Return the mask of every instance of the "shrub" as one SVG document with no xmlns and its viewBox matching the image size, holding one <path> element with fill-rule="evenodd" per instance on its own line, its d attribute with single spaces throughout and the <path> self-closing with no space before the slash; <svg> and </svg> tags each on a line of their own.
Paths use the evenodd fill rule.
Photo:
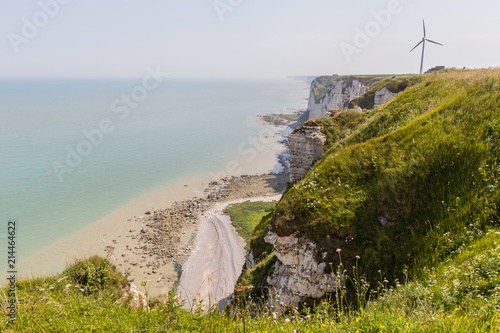
<svg viewBox="0 0 500 333">
<path fill-rule="evenodd" d="M 122 274 L 118 272 L 115 266 L 110 263 L 108 259 L 104 259 L 96 255 L 84 260 L 77 260 L 64 270 L 63 274 L 71 278 L 75 283 L 79 284 L 86 294 L 91 294 L 109 287 L 114 288 L 120 288 L 127 283 L 126 279 Z"/>
</svg>

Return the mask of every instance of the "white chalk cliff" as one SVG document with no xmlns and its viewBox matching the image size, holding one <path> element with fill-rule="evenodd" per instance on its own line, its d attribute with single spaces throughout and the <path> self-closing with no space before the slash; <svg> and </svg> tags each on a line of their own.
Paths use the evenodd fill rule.
<svg viewBox="0 0 500 333">
<path fill-rule="evenodd" d="M 304 125 L 291 133 L 288 138 L 290 155 L 290 164 L 289 171 L 291 182 L 300 179 L 310 168 L 314 162 L 322 157 L 325 151 L 324 146 L 326 139 L 325 135 L 321 131 L 321 127 L 317 126 L 310 126 Z"/>
<path fill-rule="evenodd" d="M 346 110 L 348 108 L 349 102 L 360 97 L 366 93 L 369 89 L 366 85 L 359 80 L 353 77 L 342 79 L 338 78 L 334 77 L 320 77 L 312 81 L 308 106 L 309 114 L 309 119 L 324 117 L 327 111 L 334 109 Z M 325 92 L 322 94 L 315 93 L 320 87 Z"/>
<path fill-rule="evenodd" d="M 376 108 L 397 96 L 399 94 L 391 92 L 386 88 L 388 87 L 384 87 L 375 93 L 374 102 L 374 107 Z"/>
<path fill-rule="evenodd" d="M 327 292 L 333 292 L 335 289 L 335 273 L 325 273 L 327 262 L 319 263 L 316 260 L 316 245 L 305 237 L 297 238 L 293 236 L 280 237 L 275 233 L 269 232 L 265 238 L 265 241 L 273 245 L 278 260 L 273 274 L 267 278 L 267 282 L 276 293 L 275 297 L 281 302 L 287 305 L 296 305 L 308 298 L 320 298 Z"/>
</svg>

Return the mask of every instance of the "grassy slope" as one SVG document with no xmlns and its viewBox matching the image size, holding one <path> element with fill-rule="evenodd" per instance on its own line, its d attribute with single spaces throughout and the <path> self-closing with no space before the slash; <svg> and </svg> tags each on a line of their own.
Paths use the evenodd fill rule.
<svg viewBox="0 0 500 333">
<path fill-rule="evenodd" d="M 295 329 L 301 332 L 497 332 L 500 328 L 500 312 L 498 308 L 500 296 L 500 229 L 492 229 L 481 239 L 464 248 L 456 258 L 447 260 L 428 272 L 417 282 L 398 285 L 397 280 L 380 285 L 382 297 L 367 302 L 360 311 L 346 310 L 340 312 L 334 309 L 331 302 L 325 302 L 313 311 L 299 311 L 295 309 L 284 311 L 269 307 L 258 311 L 249 306 L 243 309 L 233 309 L 227 316 L 195 310 L 191 312 L 182 308 L 178 300 L 172 294 L 161 302 L 154 302 L 149 311 L 132 309 L 116 301 L 119 289 L 112 287 L 87 295 L 78 288 L 68 275 L 40 278 L 23 281 L 18 284 L 18 317 L 14 326 L 6 324 L 6 320 L 0 320 L 0 332 L 127 332 L 143 330 L 149 332 L 291 332 Z M 2 311 L 6 306 L 2 300 Z M 1 316 L 7 317 L 4 311 Z"/>
<path fill-rule="evenodd" d="M 253 202 L 247 201 L 245 202 L 231 205 L 226 208 L 225 212 L 231 216 L 232 223 L 234 224 L 237 231 L 247 243 L 247 250 L 251 245 L 253 248 L 253 254 L 256 261 L 259 262 L 256 266 L 248 270 L 244 269 L 244 273 L 240 277 L 238 283 L 243 286 L 248 286 L 252 285 L 254 288 L 252 292 L 254 296 L 265 294 L 265 283 L 263 283 L 268 275 L 272 272 L 273 266 L 276 261 L 272 246 L 264 242 L 263 238 L 268 231 L 266 222 L 277 202 Z"/>
<path fill-rule="evenodd" d="M 409 266 L 412 273 L 418 274 L 455 252 L 463 244 L 475 239 L 491 226 L 498 223 L 499 190 L 497 185 L 500 168 L 498 145 L 500 141 L 500 70 L 483 70 L 479 71 L 452 71 L 423 77 L 422 82 L 408 89 L 386 105 L 367 114 L 365 121 L 357 130 L 339 142 L 334 143 L 322 160 L 299 182 L 287 192 L 272 214 L 271 228 L 280 235 L 303 234 L 317 242 L 330 256 L 324 260 L 336 263 L 335 248 L 342 248 L 346 260 L 352 265 L 355 254 L 366 258 L 362 267 L 371 279 L 378 276 L 378 270 L 383 270 L 387 276 L 400 276 L 404 266 Z M 376 219 L 381 215 L 396 224 L 391 227 L 382 227 Z"/>
<path fill-rule="evenodd" d="M 26 280 L 18 283 L 18 316 L 15 326 L 6 326 L 6 319 L 0 321 L 0 332 L 27 332 L 102 331 L 119 332 L 135 330 L 160 331 L 223 331 L 288 332 L 293 330 L 313 332 L 472 332 L 498 332 L 500 328 L 500 232 L 497 214 L 499 194 L 498 186 L 500 129 L 500 70 L 470 72 L 454 71 L 425 76 L 423 82 L 411 88 L 383 107 L 368 113 L 363 117 L 363 122 L 345 126 L 350 132 L 331 140 L 329 152 L 305 178 L 290 189 L 274 211 L 270 225 L 281 234 L 298 233 L 306 234 L 334 254 L 328 258 L 335 267 L 340 261 L 334 250 L 341 246 L 343 267 L 350 267 L 357 262 L 352 258 L 359 254 L 358 268 L 361 273 L 373 278 L 381 269 L 390 281 L 380 284 L 382 296 L 362 306 L 362 311 L 346 310 L 339 313 L 329 301 L 312 311 L 311 318 L 301 321 L 308 312 L 282 312 L 271 309 L 255 310 L 250 306 L 232 311 L 230 316 L 185 311 L 172 295 L 164 303 L 155 303 L 150 311 L 134 310 L 116 302 L 119 292 L 116 286 L 99 287 L 90 294 L 87 288 L 77 288 L 68 271 L 59 276 Z M 268 225 L 269 219 L 262 218 L 250 243 L 258 244 Z M 393 227 L 383 227 L 375 220 L 379 214 L 397 222 Z M 5 288 L 1 296 L 2 317 L 7 318 Z M 263 267 L 273 260 L 272 254 L 264 253 Z M 405 284 L 405 264 L 413 273 Z"/>
<path fill-rule="evenodd" d="M 230 205 L 223 211 L 231 217 L 231 220 L 238 233 L 248 244 L 256 227 L 265 215 L 268 215 L 276 205 L 277 201 L 271 202 L 255 202 L 248 201 Z"/>
<path fill-rule="evenodd" d="M 366 121 L 367 117 L 367 113 L 363 113 L 353 110 L 348 110 L 346 111 L 341 111 L 335 114 L 331 117 L 321 118 L 315 118 L 307 121 L 304 125 L 307 126 L 318 126 L 322 127 L 322 131 L 326 137 L 325 149 L 328 149 L 335 145 L 340 141 L 348 136 Z"/>
<path fill-rule="evenodd" d="M 363 109 L 373 109 L 374 105 L 375 94 L 381 89 L 385 87 L 392 93 L 399 93 L 403 91 L 410 86 L 414 85 L 420 82 L 424 78 L 421 76 L 394 76 L 394 77 L 382 79 L 380 81 L 376 81 L 371 87 L 369 91 L 362 96 L 354 100 L 349 103 L 349 108 L 353 108 L 357 105 Z"/>
</svg>

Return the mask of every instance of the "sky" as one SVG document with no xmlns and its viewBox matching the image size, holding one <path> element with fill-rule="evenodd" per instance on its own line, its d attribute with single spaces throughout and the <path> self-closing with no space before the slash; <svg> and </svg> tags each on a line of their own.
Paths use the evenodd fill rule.
<svg viewBox="0 0 500 333">
<path fill-rule="evenodd" d="M 422 20 L 425 19 L 428 38 L 445 45 L 426 44 L 425 69 L 438 65 L 473 68 L 496 67 L 500 66 L 500 1 L 424 0 L 218 0 L 34 0 L 13 1 L 1 0 L 2 4 L 0 15 L 0 77 L 141 77 L 147 67 L 158 68 L 173 77 L 256 78 L 280 78 L 288 76 L 312 76 L 334 74 L 393 74 L 418 73 L 420 65 L 421 49 L 409 52 L 423 37 Z"/>
</svg>

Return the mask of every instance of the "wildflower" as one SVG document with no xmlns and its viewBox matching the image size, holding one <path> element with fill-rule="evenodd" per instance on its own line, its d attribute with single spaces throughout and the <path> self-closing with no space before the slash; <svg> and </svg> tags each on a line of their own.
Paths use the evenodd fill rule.
<svg viewBox="0 0 500 333">
<path fill-rule="evenodd" d="M 290 321 L 290 319 L 286 318 L 285 321 L 285 323 L 289 323 Z"/>
<path fill-rule="evenodd" d="M 360 259 L 360 256 L 358 255 L 356 255 L 356 259 Z"/>
<path fill-rule="evenodd" d="M 380 324 L 379 328 L 381 329 L 385 329 L 385 326 L 381 324 Z"/>
<path fill-rule="evenodd" d="M 342 252 L 341 251 L 341 249 L 339 248 L 335 251 L 338 253 Z"/>
<path fill-rule="evenodd" d="M 384 280 L 384 283 L 389 283 L 389 281 L 388 280 Z"/>
<path fill-rule="evenodd" d="M 402 286 L 399 284 L 397 284 L 396 287 L 398 287 L 398 288 Z"/>
<path fill-rule="evenodd" d="M 310 315 L 306 315 L 304 319 L 309 319 L 312 317 Z"/>
<path fill-rule="evenodd" d="M 484 298 L 484 301 L 487 302 L 487 298 Z"/>
<path fill-rule="evenodd" d="M 276 312 L 273 312 L 272 317 L 273 315 L 273 319 L 277 319 L 277 317 Z"/>
<path fill-rule="evenodd" d="M 359 322 L 360 318 L 358 317 L 356 317 L 355 320 L 357 322 Z"/>
<path fill-rule="evenodd" d="M 499 309 L 500 307 L 500 305 L 496 305 L 496 309 Z"/>
</svg>

